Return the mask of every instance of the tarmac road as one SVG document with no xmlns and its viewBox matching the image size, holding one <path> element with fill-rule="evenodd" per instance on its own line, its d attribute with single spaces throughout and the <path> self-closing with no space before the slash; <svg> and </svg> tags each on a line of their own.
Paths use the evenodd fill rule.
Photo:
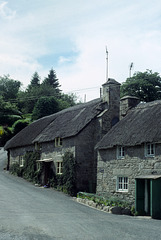
<svg viewBox="0 0 161 240">
<path fill-rule="evenodd" d="M 161 240 L 161 221 L 157 220 L 136 217 L 113 215 L 114 214 L 105 213 L 78 203 L 74 202 L 72 198 L 52 189 L 47 189 L 36 187 L 32 184 L 20 178 L 11 175 L 7 172 L 3 170 L 6 155 L 1 148 L 0 153 L 0 239 L 7 240 L 13 239 L 18 240 L 53 240 L 57 239 L 70 240 L 147 240 Z"/>
</svg>

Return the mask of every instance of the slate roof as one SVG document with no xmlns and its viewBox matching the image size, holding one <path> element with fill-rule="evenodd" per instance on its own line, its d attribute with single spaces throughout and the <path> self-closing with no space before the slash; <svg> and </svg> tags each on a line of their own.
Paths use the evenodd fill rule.
<svg viewBox="0 0 161 240">
<path fill-rule="evenodd" d="M 102 104 L 101 99 L 95 99 L 95 100 L 66 109 L 54 114 L 40 119 L 34 122 L 25 128 L 16 135 L 6 143 L 4 147 L 6 150 L 12 148 L 20 147 L 33 144 L 35 142 L 46 142 L 51 141 L 58 137 L 64 138 L 73 136 L 77 134 L 93 119 L 104 110 Z"/>
<path fill-rule="evenodd" d="M 105 135 L 97 145 L 96 148 L 102 149 L 111 148 L 118 145 L 129 146 L 139 145 L 143 143 L 150 142 L 157 142 L 161 141 L 161 100 L 157 100 L 157 101 L 146 103 L 140 103 L 137 107 L 133 109 L 119 122 Z"/>
</svg>

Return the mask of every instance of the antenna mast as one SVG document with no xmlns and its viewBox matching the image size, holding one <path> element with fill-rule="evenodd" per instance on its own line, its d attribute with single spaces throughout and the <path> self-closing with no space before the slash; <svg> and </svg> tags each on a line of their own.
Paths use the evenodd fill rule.
<svg viewBox="0 0 161 240">
<path fill-rule="evenodd" d="M 129 78 L 131 78 L 131 71 L 133 67 L 133 61 L 130 65 L 129 72 Z"/>
<path fill-rule="evenodd" d="M 107 45 L 106 48 L 106 81 L 108 81 L 108 54 Z"/>
</svg>

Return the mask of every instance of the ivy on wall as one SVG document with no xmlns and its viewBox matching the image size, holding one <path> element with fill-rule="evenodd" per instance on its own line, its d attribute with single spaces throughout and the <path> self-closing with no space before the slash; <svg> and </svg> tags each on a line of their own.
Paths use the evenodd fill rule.
<svg viewBox="0 0 161 240">
<path fill-rule="evenodd" d="M 63 172 L 61 175 L 57 174 L 56 173 L 50 181 L 50 186 L 55 188 L 68 194 L 72 196 L 76 196 L 77 191 L 76 184 L 76 162 L 73 153 L 70 151 L 66 151 L 63 157 Z"/>
<path fill-rule="evenodd" d="M 75 195 L 77 191 L 76 186 L 76 163 L 73 153 L 70 151 L 68 151 L 64 154 L 63 159 L 63 182 L 64 186 L 66 189 L 68 194 L 73 195 Z"/>
<path fill-rule="evenodd" d="M 11 165 L 10 170 L 11 173 L 20 177 L 22 177 L 27 180 L 36 183 L 40 183 L 40 178 L 43 170 L 41 165 L 39 171 L 37 168 L 37 160 L 40 159 L 40 153 L 38 152 L 27 152 L 24 156 L 24 166 L 22 167 L 20 167 L 18 162 L 15 163 Z"/>
<path fill-rule="evenodd" d="M 63 174 L 60 175 L 53 172 L 51 179 L 49 179 L 49 187 L 53 187 L 66 193 L 72 196 L 75 196 L 77 192 L 76 183 L 76 162 L 73 153 L 70 151 L 66 151 L 63 157 Z M 24 157 L 24 166 L 22 167 L 19 166 L 19 163 L 15 163 L 11 165 L 10 170 L 11 173 L 23 178 L 29 181 L 36 183 L 41 184 L 41 178 L 44 170 L 43 168 L 43 164 L 41 164 L 39 170 L 37 167 L 37 160 L 40 159 L 40 154 L 37 150 L 36 152 L 27 152 Z"/>
</svg>

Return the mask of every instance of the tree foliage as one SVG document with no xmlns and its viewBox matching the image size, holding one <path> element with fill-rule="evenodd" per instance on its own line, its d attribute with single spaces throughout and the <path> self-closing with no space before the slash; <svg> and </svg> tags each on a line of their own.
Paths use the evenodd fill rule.
<svg viewBox="0 0 161 240">
<path fill-rule="evenodd" d="M 11 79 L 9 75 L 5 75 L 2 77 L 0 77 L 0 96 L 2 96 L 4 100 L 15 99 L 16 99 L 19 89 L 21 85 L 21 83 L 22 82 Z"/>
<path fill-rule="evenodd" d="M 49 72 L 48 77 L 45 78 L 42 84 L 44 85 L 48 85 L 46 86 L 51 87 L 55 89 L 58 94 L 60 91 L 59 87 L 60 88 L 59 80 L 58 80 L 55 72 L 52 68 Z"/>
<path fill-rule="evenodd" d="M 136 72 L 131 78 L 127 78 L 126 82 L 121 85 L 121 97 L 128 95 L 134 96 L 138 97 L 141 101 L 147 102 L 156 100 L 161 99 L 161 78 L 159 75 L 159 73 L 155 72 L 154 73 L 150 70 L 146 70 L 145 72 Z"/>
<path fill-rule="evenodd" d="M 32 77 L 29 85 L 28 86 L 28 91 L 29 91 L 33 88 L 38 88 L 40 85 L 40 77 L 38 73 L 39 72 L 35 72 Z"/>
<path fill-rule="evenodd" d="M 10 129 L 3 131 L 3 137 L 8 140 L 8 136 L 12 134 L 16 134 L 20 130 L 27 124 L 25 120 L 25 116 L 28 115 L 33 116 L 33 120 L 55 113 L 65 108 L 75 105 L 77 99 L 74 94 L 68 95 L 63 93 L 60 89 L 60 84 L 55 71 L 51 68 L 47 77 L 41 82 L 41 78 L 36 71 L 32 76 L 29 84 L 25 90 L 20 89 L 21 85 L 21 82 L 13 79 L 11 79 L 9 75 L 0 76 L 0 128 L 7 127 Z M 20 120 L 17 122 L 15 121 Z"/>
<path fill-rule="evenodd" d="M 19 132 L 24 128 L 29 125 L 30 122 L 26 120 L 22 119 L 20 120 L 18 120 L 15 122 L 14 123 L 12 126 L 12 131 L 15 136 L 18 132 Z"/>
<path fill-rule="evenodd" d="M 36 120 L 45 116 L 55 113 L 59 110 L 59 106 L 57 100 L 53 97 L 43 97 L 39 99 L 36 104 L 34 108 L 32 116 L 33 120 Z"/>
<path fill-rule="evenodd" d="M 17 108 L 15 104 L 8 102 L 4 101 L 3 97 L 1 95 L 0 97 L 0 125 L 12 125 L 14 121 L 15 121 L 21 118 L 21 114 L 19 110 Z"/>
</svg>

